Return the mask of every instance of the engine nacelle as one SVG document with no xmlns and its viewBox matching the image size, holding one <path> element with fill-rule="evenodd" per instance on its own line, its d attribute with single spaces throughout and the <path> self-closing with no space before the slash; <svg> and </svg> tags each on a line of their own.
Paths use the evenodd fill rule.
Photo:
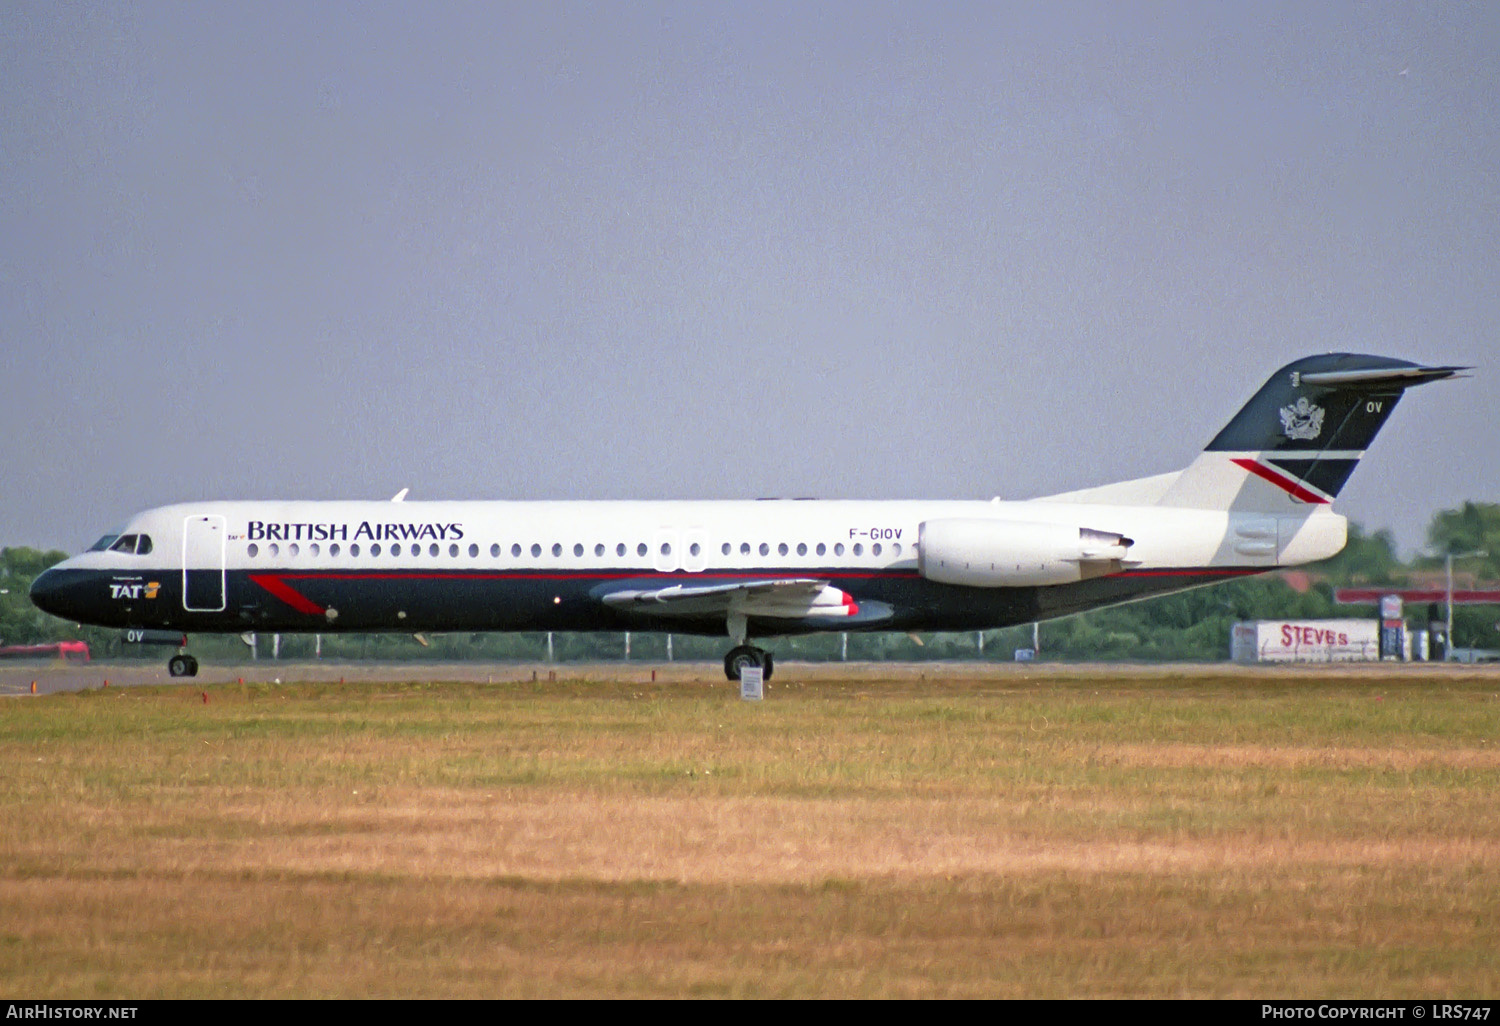
<svg viewBox="0 0 1500 1026">
<path fill-rule="evenodd" d="M 1123 570 L 1133 540 L 1116 533 L 1058 524 L 986 519 L 951 519 L 924 521 L 918 529 L 918 570 L 923 577 L 940 583 L 982 587 L 1013 587 L 1066 584 Z"/>
</svg>

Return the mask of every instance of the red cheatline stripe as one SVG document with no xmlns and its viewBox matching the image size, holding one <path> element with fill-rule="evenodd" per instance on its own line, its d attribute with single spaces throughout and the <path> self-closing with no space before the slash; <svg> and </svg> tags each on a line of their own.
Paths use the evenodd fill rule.
<svg viewBox="0 0 1500 1026">
<path fill-rule="evenodd" d="M 687 580 L 686 572 L 645 572 L 599 573 L 536 572 L 528 573 L 443 571 L 409 572 L 306 571 L 296 573 L 252 574 L 249 579 L 301 611 L 322 614 L 324 610 L 288 586 L 286 580 L 343 581 L 370 580 L 408 581 L 487 580 L 636 580 L 646 578 Z M 1112 578 L 1176 576 L 1232 576 L 1258 574 L 1274 568 L 1183 568 L 1122 571 L 1108 576 Z M 788 574 L 779 576 L 823 577 L 846 579 L 893 579 L 920 580 L 920 574 L 908 571 L 870 572 L 815 571 L 805 574 Z M 734 579 L 761 580 L 778 576 L 773 573 L 742 573 L 704 572 L 703 579 Z M 853 596 L 846 594 L 846 604 L 857 609 Z"/>
<path fill-rule="evenodd" d="M 276 574 L 276 580 L 598 580 L 674 579 L 679 580 L 706 579 L 737 579 L 758 580 L 788 578 L 918 579 L 919 575 L 914 571 L 852 572 L 822 570 L 774 572 L 728 572 L 706 571 L 694 574 L 685 571 L 669 572 L 472 572 L 461 571 L 441 572 L 366 572 L 329 570 Z"/>
<path fill-rule="evenodd" d="M 1259 574 L 1275 569 L 1275 567 L 1257 568 L 1212 569 L 1208 568 L 1192 569 L 1146 570 L 1125 571 L 1108 575 L 1109 579 L 1118 578 L 1184 576 L 1239 576 Z"/>
<path fill-rule="evenodd" d="M 1251 473 L 1282 489 L 1301 501 L 1309 503 L 1326 504 L 1332 500 L 1311 491 L 1294 480 L 1278 473 L 1253 460 L 1240 458 L 1233 458 L 1232 462 Z"/>
<path fill-rule="evenodd" d="M 334 571 L 287 574 L 251 574 L 248 579 L 299 612 L 311 615 L 325 615 L 325 608 L 313 602 L 288 585 L 284 578 L 303 580 L 502 580 L 618 579 L 650 577 L 681 578 L 681 573 L 652 573 L 592 574 L 578 573 L 548 574 L 436 572 L 414 573 L 367 573 Z M 1213 577 L 1245 576 L 1265 572 L 1266 568 L 1182 568 L 1178 569 L 1136 570 L 1109 575 L 1110 578 L 1180 577 L 1208 576 Z M 880 578 L 919 578 L 915 573 L 898 571 L 879 573 L 837 573 L 820 575 L 869 579 Z M 859 607 L 853 596 L 844 592 L 845 616 L 857 615 Z M 711 577 L 743 577 L 751 579 L 765 578 L 766 574 L 721 574 L 704 575 Z"/>
<path fill-rule="evenodd" d="M 299 612 L 315 615 L 322 615 L 326 612 L 324 608 L 312 602 L 289 586 L 278 577 L 270 575 L 253 574 L 248 577 L 252 582 L 261 587 Z"/>
</svg>

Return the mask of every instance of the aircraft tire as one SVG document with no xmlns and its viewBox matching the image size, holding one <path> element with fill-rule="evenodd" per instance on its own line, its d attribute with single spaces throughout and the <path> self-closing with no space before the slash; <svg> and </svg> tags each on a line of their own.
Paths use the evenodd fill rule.
<svg viewBox="0 0 1500 1026">
<path fill-rule="evenodd" d="M 763 680 L 768 682 L 773 677 L 774 664 L 772 652 L 763 652 L 762 656 Z"/>
<path fill-rule="evenodd" d="M 745 668 L 758 665 L 764 668 L 766 664 L 766 653 L 759 649 L 748 645 L 741 645 L 734 648 L 726 655 L 724 663 L 726 675 L 730 681 L 739 681 L 741 677 L 741 671 Z"/>
<path fill-rule="evenodd" d="M 193 675 L 190 670 L 197 670 L 190 662 L 190 657 L 182 655 L 172 656 L 168 663 L 168 672 L 171 677 L 180 677 Z"/>
</svg>

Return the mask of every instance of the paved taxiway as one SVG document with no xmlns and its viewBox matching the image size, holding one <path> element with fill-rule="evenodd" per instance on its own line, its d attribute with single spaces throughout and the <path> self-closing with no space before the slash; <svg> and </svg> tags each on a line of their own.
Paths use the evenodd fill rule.
<svg viewBox="0 0 1500 1026">
<path fill-rule="evenodd" d="M 673 683 L 699 682 L 729 687 L 717 662 L 659 663 L 574 663 L 562 664 L 458 662 L 263 662 L 234 665 L 204 665 L 197 678 L 171 678 L 163 661 L 70 663 L 29 661 L 0 663 L 0 696 L 29 696 L 33 680 L 38 694 L 115 687 L 150 685 L 204 686 L 231 682 L 440 680 L 490 683 L 546 681 L 553 672 L 560 678 Z M 777 663 L 776 683 L 813 683 L 858 680 L 909 683 L 925 680 L 1018 681 L 1104 678 L 1175 679 L 1242 677 L 1249 681 L 1292 676 L 1345 677 L 1379 676 L 1397 678 L 1436 676 L 1446 679 L 1489 678 L 1500 682 L 1500 664 L 1366 663 L 1290 666 L 1246 666 L 1229 663 L 1184 664 L 931 662 L 927 663 Z"/>
</svg>

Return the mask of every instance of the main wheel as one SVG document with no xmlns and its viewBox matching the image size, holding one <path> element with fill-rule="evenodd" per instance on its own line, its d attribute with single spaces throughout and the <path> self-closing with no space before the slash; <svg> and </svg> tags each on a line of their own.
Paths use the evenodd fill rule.
<svg viewBox="0 0 1500 1026">
<path fill-rule="evenodd" d="M 183 655 L 176 655 L 169 660 L 168 667 L 169 675 L 173 677 L 191 676 L 197 667 L 190 661 L 190 657 Z"/>
<path fill-rule="evenodd" d="M 742 670 L 755 666 L 765 667 L 764 659 L 766 654 L 761 650 L 749 645 L 741 645 L 734 648 L 726 655 L 724 664 L 726 675 L 730 681 L 740 681 Z"/>
<path fill-rule="evenodd" d="M 186 675 L 190 677 L 197 677 L 199 670 L 199 661 L 194 657 L 190 655 L 186 656 L 187 664 L 187 670 Z"/>
</svg>

